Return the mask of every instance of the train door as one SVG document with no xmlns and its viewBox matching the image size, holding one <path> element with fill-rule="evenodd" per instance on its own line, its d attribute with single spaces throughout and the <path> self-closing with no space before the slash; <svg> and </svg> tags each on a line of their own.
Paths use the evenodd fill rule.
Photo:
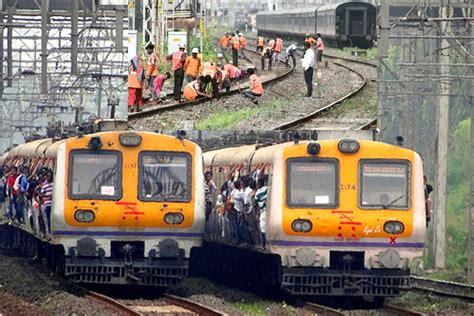
<svg viewBox="0 0 474 316">
<path fill-rule="evenodd" d="M 348 8 L 346 12 L 346 34 L 349 36 L 365 36 L 366 34 L 367 8 L 360 9 L 362 8 Z"/>
</svg>

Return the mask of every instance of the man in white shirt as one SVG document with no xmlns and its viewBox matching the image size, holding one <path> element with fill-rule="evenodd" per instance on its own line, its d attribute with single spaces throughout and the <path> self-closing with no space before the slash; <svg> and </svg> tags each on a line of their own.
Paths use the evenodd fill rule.
<svg viewBox="0 0 474 316">
<path fill-rule="evenodd" d="M 305 42 L 304 46 L 305 48 L 305 52 L 304 57 L 302 61 L 302 66 L 304 70 L 304 76 L 307 87 L 307 93 L 304 97 L 312 97 L 312 85 L 313 73 L 315 62 L 315 56 L 314 52 L 310 47 L 310 43 L 306 42 Z"/>
</svg>

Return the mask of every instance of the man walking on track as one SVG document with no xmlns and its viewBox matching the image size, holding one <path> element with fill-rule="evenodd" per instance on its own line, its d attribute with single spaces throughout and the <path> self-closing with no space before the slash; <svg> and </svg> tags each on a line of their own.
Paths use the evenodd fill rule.
<svg viewBox="0 0 474 316">
<path fill-rule="evenodd" d="M 304 58 L 303 58 L 302 62 L 302 66 L 304 70 L 304 76 L 307 87 L 307 93 L 304 97 L 312 97 L 313 84 L 312 83 L 315 60 L 314 52 L 311 48 L 311 46 L 309 42 L 305 42 L 304 46 L 305 50 Z"/>
<path fill-rule="evenodd" d="M 181 101 L 181 92 L 183 85 L 185 73 L 184 72 L 184 64 L 186 59 L 185 46 L 186 45 L 180 44 L 178 46 L 179 50 L 172 54 L 173 55 L 168 56 L 168 60 L 171 60 L 172 64 L 172 70 L 174 73 L 174 101 Z"/>
<path fill-rule="evenodd" d="M 237 34 L 233 33 L 232 36 L 232 51 L 233 65 L 236 67 L 238 67 L 238 55 L 240 47 L 240 42 L 239 38 Z"/>
</svg>

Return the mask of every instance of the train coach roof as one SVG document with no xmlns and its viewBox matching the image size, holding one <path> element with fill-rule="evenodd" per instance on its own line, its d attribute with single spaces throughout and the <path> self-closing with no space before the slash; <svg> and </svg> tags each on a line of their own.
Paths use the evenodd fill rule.
<svg viewBox="0 0 474 316">
<path fill-rule="evenodd" d="M 370 3 L 366 2 L 360 2 L 354 1 L 356 2 L 342 2 L 330 4 L 323 5 L 318 8 L 318 12 L 327 11 L 331 11 L 336 10 L 339 6 L 348 5 L 355 5 L 374 6 Z"/>
<path fill-rule="evenodd" d="M 247 161 L 250 157 L 255 151 L 256 145 L 244 145 L 244 146 L 228 148 L 214 151 L 205 153 L 204 156 L 205 165 L 231 165 L 237 161 Z"/>
<path fill-rule="evenodd" d="M 266 11 L 262 11 L 257 13 L 258 16 L 265 15 L 279 15 L 294 14 L 309 13 L 313 13 L 321 6 L 311 6 L 313 7 L 305 8 L 300 8 L 284 10 Z"/>
<path fill-rule="evenodd" d="M 59 146 L 67 141 L 67 139 L 63 139 L 53 143 L 46 149 L 45 153 L 45 157 L 52 158 L 56 157 Z"/>
<path fill-rule="evenodd" d="M 52 143 L 51 139 L 41 139 L 34 141 L 30 142 L 23 145 L 18 146 L 19 148 L 17 154 L 17 155 L 25 157 L 42 157 L 47 147 Z"/>
</svg>

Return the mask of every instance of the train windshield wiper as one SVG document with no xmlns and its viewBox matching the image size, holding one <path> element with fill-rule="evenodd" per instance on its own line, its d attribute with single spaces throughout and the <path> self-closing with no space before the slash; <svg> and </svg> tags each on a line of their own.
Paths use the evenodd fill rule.
<svg viewBox="0 0 474 316">
<path fill-rule="evenodd" d="M 382 205 L 382 208 L 385 209 L 386 209 L 391 206 L 398 201 L 404 197 L 405 197 L 405 194 L 404 194 L 399 197 L 391 201 L 386 204 Z"/>
</svg>

